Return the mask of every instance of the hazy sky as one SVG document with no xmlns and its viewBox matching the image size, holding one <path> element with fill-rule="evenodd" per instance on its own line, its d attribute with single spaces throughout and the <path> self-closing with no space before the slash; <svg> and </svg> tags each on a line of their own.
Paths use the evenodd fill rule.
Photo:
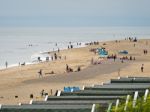
<svg viewBox="0 0 150 112">
<path fill-rule="evenodd" d="M 150 26 L 150 0 L 0 0 L 0 26 L 113 26 L 129 26 L 127 25 L 134 26 Z"/>
</svg>

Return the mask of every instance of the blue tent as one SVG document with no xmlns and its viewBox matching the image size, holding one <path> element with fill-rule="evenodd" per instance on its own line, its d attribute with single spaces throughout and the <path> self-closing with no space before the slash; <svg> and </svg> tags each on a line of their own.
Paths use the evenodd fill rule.
<svg viewBox="0 0 150 112">
<path fill-rule="evenodd" d="M 118 53 L 120 54 L 128 54 L 128 51 L 127 50 L 123 50 Z"/>
<path fill-rule="evenodd" d="M 78 87 L 64 87 L 64 92 L 72 92 L 79 91 L 81 89 Z"/>
<path fill-rule="evenodd" d="M 106 48 L 98 48 L 98 52 L 101 58 L 102 57 L 107 57 L 108 56 L 108 52 L 104 49 Z"/>
</svg>

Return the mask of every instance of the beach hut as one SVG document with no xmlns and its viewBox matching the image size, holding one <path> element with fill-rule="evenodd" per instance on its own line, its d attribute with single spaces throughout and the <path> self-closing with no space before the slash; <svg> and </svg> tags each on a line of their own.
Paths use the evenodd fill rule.
<svg viewBox="0 0 150 112">
<path fill-rule="evenodd" d="M 107 57 L 108 55 L 108 51 L 105 50 L 105 48 L 98 48 L 98 52 L 101 58 L 102 57 Z"/>
</svg>

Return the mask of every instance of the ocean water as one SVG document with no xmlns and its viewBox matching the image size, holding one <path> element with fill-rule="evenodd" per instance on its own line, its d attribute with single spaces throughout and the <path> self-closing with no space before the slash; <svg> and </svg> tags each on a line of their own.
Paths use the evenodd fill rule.
<svg viewBox="0 0 150 112">
<path fill-rule="evenodd" d="M 5 62 L 7 61 L 9 66 L 20 63 L 27 62 L 31 63 L 32 62 L 34 57 L 38 55 L 42 52 L 49 51 L 57 50 L 58 48 L 61 49 L 66 49 L 70 41 L 75 47 L 79 47 L 81 46 L 75 46 L 77 42 L 82 42 L 82 46 L 83 48 L 85 42 L 98 41 L 114 40 L 119 39 L 123 39 L 127 37 L 136 37 L 139 39 L 146 38 L 150 38 L 150 27 L 44 27 L 40 28 L 36 27 L 37 28 L 25 27 L 9 27 L 11 28 L 6 27 L 2 28 L 1 26 L 0 31 L 0 68 L 2 68 L 5 66 Z M 57 42 L 57 47 L 56 45 Z"/>
</svg>

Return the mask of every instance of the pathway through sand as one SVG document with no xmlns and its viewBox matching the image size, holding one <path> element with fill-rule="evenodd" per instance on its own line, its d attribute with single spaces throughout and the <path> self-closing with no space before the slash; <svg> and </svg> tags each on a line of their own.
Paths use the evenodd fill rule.
<svg viewBox="0 0 150 112">
<path fill-rule="evenodd" d="M 73 83 L 77 81 L 80 81 L 88 79 L 89 80 L 96 77 L 97 76 L 104 74 L 108 74 L 119 70 L 120 69 L 121 69 L 128 65 L 129 61 L 124 63 L 121 63 L 120 60 L 118 60 L 115 62 L 112 60 L 108 60 L 104 62 L 104 63 L 96 65 L 92 65 L 87 68 L 82 70 L 79 72 L 73 72 L 61 74 L 58 74 L 50 76 L 37 79 L 29 80 L 23 82 L 27 84 L 42 83 Z"/>
</svg>

